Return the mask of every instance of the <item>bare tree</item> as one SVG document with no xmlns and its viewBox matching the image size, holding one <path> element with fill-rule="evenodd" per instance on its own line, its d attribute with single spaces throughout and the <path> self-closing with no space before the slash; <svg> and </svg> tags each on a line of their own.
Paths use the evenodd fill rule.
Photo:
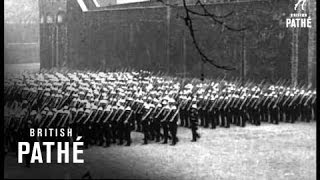
<svg viewBox="0 0 320 180">
<path fill-rule="evenodd" d="M 200 56 L 202 62 L 211 64 L 212 65 L 217 68 L 225 70 L 236 70 L 234 69 L 236 68 L 225 65 L 221 65 L 216 62 L 213 58 L 209 57 L 208 56 L 201 48 L 195 34 L 195 30 L 193 21 L 195 16 L 207 18 L 211 20 L 215 24 L 217 24 L 221 26 L 223 30 L 226 29 L 232 31 L 238 32 L 246 30 L 249 27 L 241 27 L 239 28 L 233 27 L 227 24 L 224 20 L 226 18 L 234 14 L 234 10 L 224 15 L 217 15 L 213 12 L 210 11 L 204 3 L 200 0 L 196 0 L 194 4 L 195 7 L 200 7 L 200 10 L 195 10 L 188 7 L 186 0 L 180 0 L 182 1 L 182 5 L 185 13 L 184 16 L 180 16 L 180 17 L 184 22 L 189 31 L 192 41 L 193 44 Z M 174 8 L 178 8 L 179 4 L 174 4 L 168 3 L 163 0 L 158 0 L 156 1 L 160 2 L 165 5 Z"/>
</svg>

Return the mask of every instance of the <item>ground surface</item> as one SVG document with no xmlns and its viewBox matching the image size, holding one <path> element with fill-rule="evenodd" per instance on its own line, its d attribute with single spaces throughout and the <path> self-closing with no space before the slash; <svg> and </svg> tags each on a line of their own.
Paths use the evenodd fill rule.
<svg viewBox="0 0 320 180">
<path fill-rule="evenodd" d="M 279 125 L 265 124 L 258 126 L 249 125 L 244 128 L 236 127 L 232 126 L 230 129 L 218 128 L 214 130 L 200 128 L 201 138 L 199 142 L 190 142 L 191 134 L 191 130 L 184 128 L 179 128 L 178 132 L 179 142 L 176 146 L 172 146 L 160 144 L 153 142 L 147 145 L 141 145 L 142 141 L 142 134 L 133 132 L 133 145 L 129 147 L 113 145 L 111 148 L 96 147 L 92 147 L 84 151 L 83 155 L 85 162 L 84 164 L 33 164 L 30 169 L 26 168 L 22 165 L 17 163 L 17 158 L 11 153 L 6 156 L 4 170 L 6 178 L 80 178 L 88 170 L 90 171 L 92 178 L 136 178 L 159 179 L 226 179 L 230 180 L 235 179 L 239 180 L 274 179 L 284 179 L 311 180 L 316 179 L 316 122 L 310 123 L 300 123 L 292 124 L 284 123 Z M 55 163 L 56 155 L 53 155 L 53 160 Z"/>
</svg>

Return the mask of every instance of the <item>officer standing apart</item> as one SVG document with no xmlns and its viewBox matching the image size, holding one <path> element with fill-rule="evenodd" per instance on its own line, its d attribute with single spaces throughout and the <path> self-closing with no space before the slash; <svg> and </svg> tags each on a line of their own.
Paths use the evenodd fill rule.
<svg viewBox="0 0 320 180">
<path fill-rule="evenodd" d="M 198 111 L 197 106 L 198 105 L 194 104 L 191 106 L 190 113 L 190 123 L 191 127 L 190 125 L 192 132 L 192 142 L 196 142 L 197 138 L 200 138 L 200 136 L 198 132 L 197 133 L 198 125 Z"/>
</svg>

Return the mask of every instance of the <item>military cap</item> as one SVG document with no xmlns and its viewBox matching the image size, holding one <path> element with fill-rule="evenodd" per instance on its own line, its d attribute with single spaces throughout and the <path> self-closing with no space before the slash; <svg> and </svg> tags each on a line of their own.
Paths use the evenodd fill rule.
<svg viewBox="0 0 320 180">
<path fill-rule="evenodd" d="M 165 105 L 169 104 L 168 103 L 167 100 L 162 100 L 162 104 Z"/>
<path fill-rule="evenodd" d="M 107 104 L 107 100 L 100 100 L 100 102 L 98 103 L 103 104 Z"/>
<path fill-rule="evenodd" d="M 88 109 L 92 108 L 90 107 L 92 106 L 88 103 L 87 103 L 85 108 Z"/>
<path fill-rule="evenodd" d="M 92 105 L 91 109 L 93 110 L 97 110 L 99 108 L 95 105 Z"/>
<path fill-rule="evenodd" d="M 93 97 L 93 94 L 91 93 L 87 93 L 87 95 L 85 96 L 89 97 Z"/>
<path fill-rule="evenodd" d="M 125 109 L 125 111 L 131 111 L 131 107 L 129 106 L 128 105 Z"/>
<path fill-rule="evenodd" d="M 149 105 L 150 108 L 155 108 L 155 105 L 151 103 Z"/>
<path fill-rule="evenodd" d="M 36 110 L 32 110 L 30 114 L 32 116 L 37 114 L 37 111 Z"/>
<path fill-rule="evenodd" d="M 52 116 L 53 115 L 52 111 L 49 111 L 47 114 L 47 116 Z"/>
<path fill-rule="evenodd" d="M 118 108 L 118 109 L 123 110 L 125 109 L 124 106 L 120 105 Z"/>
</svg>

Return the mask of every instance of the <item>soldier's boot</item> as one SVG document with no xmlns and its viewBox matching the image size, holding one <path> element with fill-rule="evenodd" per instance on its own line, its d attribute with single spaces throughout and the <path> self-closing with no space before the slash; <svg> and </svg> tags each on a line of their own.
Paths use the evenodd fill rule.
<svg viewBox="0 0 320 180">
<path fill-rule="evenodd" d="M 132 141 L 131 140 L 130 132 L 131 131 L 127 132 L 126 136 L 126 140 L 127 142 L 125 146 L 130 146 Z"/>
<path fill-rule="evenodd" d="M 241 127 L 245 127 L 246 125 L 246 119 L 244 118 L 241 119 L 242 121 Z"/>
<path fill-rule="evenodd" d="M 282 122 L 283 120 L 283 115 L 280 110 L 279 115 L 279 121 Z"/>
<path fill-rule="evenodd" d="M 224 127 L 225 125 L 225 117 L 221 115 L 220 120 L 220 127 Z"/>
<path fill-rule="evenodd" d="M 160 128 L 159 130 L 157 126 L 156 135 L 156 142 L 160 142 L 161 133 L 160 132 Z"/>
<path fill-rule="evenodd" d="M 142 126 L 140 120 L 137 120 L 137 130 L 135 131 L 139 132 L 142 132 Z"/>
<path fill-rule="evenodd" d="M 196 129 L 192 128 L 192 138 L 191 142 L 196 142 L 197 138 L 197 134 Z"/>
<path fill-rule="evenodd" d="M 167 144 L 168 140 L 165 136 L 163 143 L 162 141 L 162 144 Z"/>
<path fill-rule="evenodd" d="M 306 122 L 310 122 L 312 118 L 312 110 L 310 109 L 306 114 Z M 309 113 L 308 114 L 308 112 L 309 112 Z M 314 119 L 315 119 L 315 118 L 314 117 Z"/>
<path fill-rule="evenodd" d="M 164 136 L 161 132 L 160 134 L 160 138 L 161 140 L 164 139 Z"/>
<path fill-rule="evenodd" d="M 116 144 L 116 137 L 113 133 L 112 138 L 112 144 Z"/>
<path fill-rule="evenodd" d="M 173 138 L 171 145 L 176 145 L 176 138 Z"/>
<path fill-rule="evenodd" d="M 103 146 L 103 141 L 104 143 L 102 135 L 99 139 L 99 143 L 98 146 Z"/>
<path fill-rule="evenodd" d="M 225 128 L 230 128 L 230 121 L 232 121 L 228 118 L 224 119 L 226 120 L 226 124 L 225 122 L 226 125 Z"/>
<path fill-rule="evenodd" d="M 144 132 L 143 144 L 148 144 L 148 133 L 145 129 Z"/>
<path fill-rule="evenodd" d="M 183 123 L 185 122 L 184 115 L 182 115 L 180 121 L 180 126 L 184 127 L 185 124 Z"/>
<path fill-rule="evenodd" d="M 204 124 L 204 120 L 201 114 L 200 119 L 200 126 L 202 126 L 203 128 Z"/>
<path fill-rule="evenodd" d="M 167 144 L 168 140 L 168 133 L 166 132 L 165 131 L 163 136 L 164 138 L 163 137 L 164 141 L 163 140 L 162 144 Z"/>
<path fill-rule="evenodd" d="M 175 145 L 177 142 L 177 138 L 175 132 L 172 132 L 173 136 L 172 134 L 172 144 L 170 145 Z M 173 131 L 175 131 L 174 129 Z"/>
<path fill-rule="evenodd" d="M 106 140 L 104 147 L 110 147 L 110 140 Z"/>
<path fill-rule="evenodd" d="M 154 142 L 160 142 L 160 136 L 157 135 L 156 137 L 156 141 Z"/>
<path fill-rule="evenodd" d="M 216 127 L 215 118 L 212 118 L 211 123 L 211 129 L 215 129 Z"/>
<path fill-rule="evenodd" d="M 275 124 L 279 124 L 279 119 L 277 118 L 275 118 Z"/>
<path fill-rule="evenodd" d="M 123 138 L 121 137 L 120 136 L 118 145 L 123 145 Z"/>
<path fill-rule="evenodd" d="M 185 127 L 189 127 L 190 126 L 189 122 L 189 118 L 185 118 Z"/>
<path fill-rule="evenodd" d="M 256 122 L 257 123 L 254 125 L 259 126 L 261 125 L 260 119 L 257 119 Z"/>
<path fill-rule="evenodd" d="M 196 133 L 196 137 L 199 138 L 201 137 L 199 133 L 197 131 Z"/>
<path fill-rule="evenodd" d="M 155 138 L 155 136 L 154 129 L 150 129 L 150 139 L 152 142 Z"/>
</svg>

